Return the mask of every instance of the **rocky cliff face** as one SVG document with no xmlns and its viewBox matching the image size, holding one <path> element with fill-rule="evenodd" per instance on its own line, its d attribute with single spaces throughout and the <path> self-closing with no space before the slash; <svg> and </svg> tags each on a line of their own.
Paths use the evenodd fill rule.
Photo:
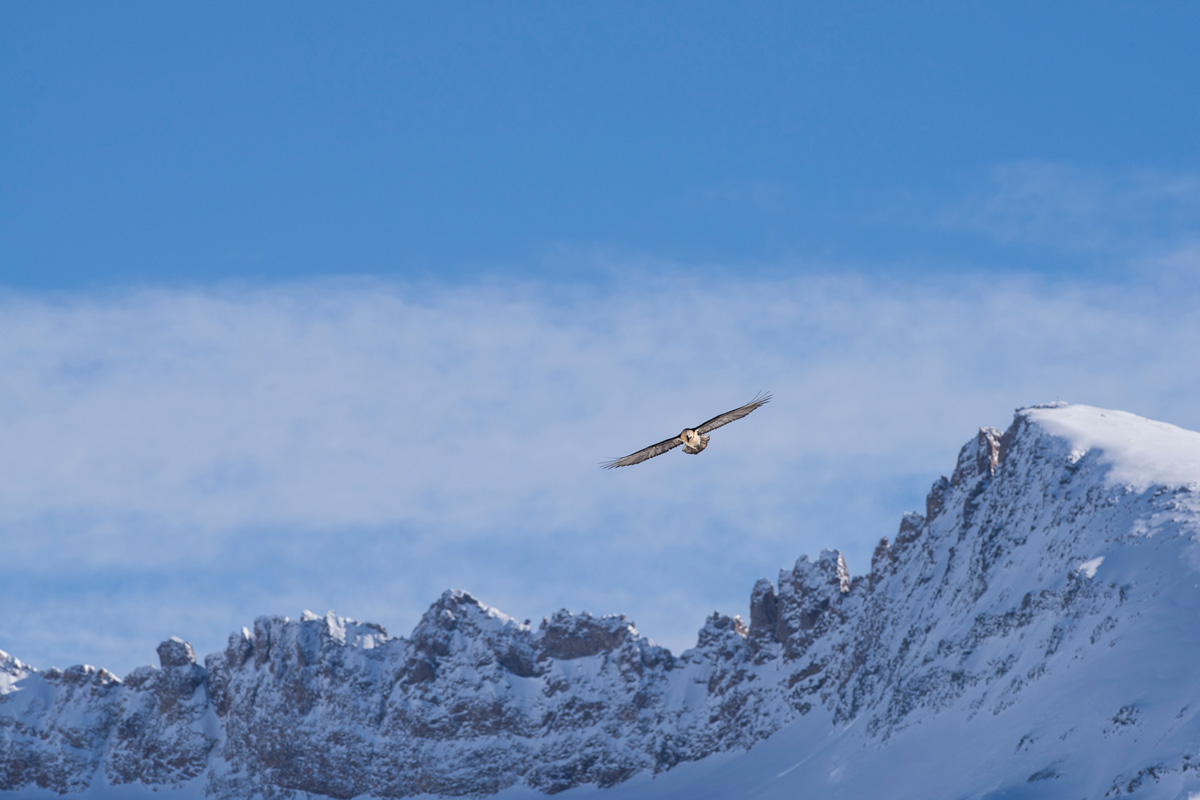
<svg viewBox="0 0 1200 800">
<path fill-rule="evenodd" d="M 781 731 L 836 731 L 853 726 L 863 749 L 900 752 L 927 725 L 950 719 L 974 731 L 1023 730 L 1025 738 L 1006 744 L 1015 760 L 1041 764 L 1039 786 L 1072 779 L 1072 749 L 1091 741 L 1079 731 L 1091 724 L 1107 732 L 1095 751 L 1113 754 L 1075 795 L 1096 796 L 1196 778 L 1200 732 L 1188 659 L 1200 653 L 1200 627 L 1191 587 L 1200 581 L 1200 435 L 1115 412 L 1056 406 L 1022 410 L 1005 433 L 986 427 L 963 448 L 951 476 L 934 482 L 923 514 L 906 514 L 893 541 L 880 541 L 867 574 L 852 578 L 839 552 L 827 551 L 752 587 L 748 622 L 715 613 L 700 631 L 696 647 L 676 656 L 647 640 L 623 617 L 558 612 L 535 628 L 512 619 L 458 590 L 444 593 L 408 638 L 391 638 L 381 627 L 337 617 L 260 618 L 199 666 L 189 645 L 175 638 L 159 646 L 160 667 L 137 669 L 124 680 L 90 666 L 40 672 L 0 652 L 0 789 L 42 788 L 61 793 L 132 784 L 216 798 L 330 796 L 490 795 L 518 783 L 550 794 L 583 784 L 612 787 L 639 773 L 658 774 L 722 751 L 743 751 Z M 1080 714 L 1056 745 L 1035 711 L 1097 671 L 1111 675 L 1114 668 L 1124 676 L 1097 715 Z M 1124 733 L 1154 728 L 1155 747 L 1130 747 Z M 1135 651 L 1150 646 L 1168 660 L 1150 669 Z M 1157 680 L 1161 697 L 1134 690 L 1142 680 Z M 1098 767 L 1081 761 L 1073 768 L 1089 774 Z M 1163 628 L 1164 609 L 1176 612 Z"/>
</svg>

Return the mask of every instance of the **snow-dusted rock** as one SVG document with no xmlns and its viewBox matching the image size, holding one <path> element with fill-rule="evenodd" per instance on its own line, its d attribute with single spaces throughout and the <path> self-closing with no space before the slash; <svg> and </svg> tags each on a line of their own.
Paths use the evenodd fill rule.
<svg viewBox="0 0 1200 800">
<path fill-rule="evenodd" d="M 217 734 L 208 715 L 209 698 L 205 686 L 205 670 L 198 665 L 190 644 L 173 637 L 159 645 L 160 669 L 139 668 L 125 678 L 119 718 L 114 726 L 104 766 L 105 777 L 110 784 L 144 784 L 152 786 L 171 786 L 194 779 L 204 773 Z"/>
<path fill-rule="evenodd" d="M 749 622 L 714 612 L 699 633 L 697 645 L 677 657 L 645 638 L 625 617 L 556 612 L 535 628 L 493 610 L 463 591 L 448 591 L 432 605 L 407 640 L 337 615 L 260 618 L 199 666 L 188 644 L 173 638 L 159 647 L 160 667 L 137 669 L 123 680 L 90 666 L 40 672 L 0 652 L 0 791 L 41 788 L 68 794 L 93 786 L 177 788 L 196 797 L 486 796 L 520 784 L 550 793 L 588 784 L 611 787 L 614 797 L 658 796 L 676 786 L 680 797 L 730 796 L 794 797 L 801 791 L 825 797 L 1100 796 L 1181 796 L 1200 787 L 1200 703 L 1195 703 L 1195 663 L 1200 660 L 1200 435 L 1119 412 L 1056 404 L 1020 410 L 1006 433 L 985 427 L 962 449 L 950 477 L 934 482 L 923 514 L 906 514 L 893 541 L 880 541 L 867 574 L 853 578 L 838 551 L 801 558 L 775 582 L 760 579 L 750 593 Z M 685 785 L 671 782 L 691 769 L 710 769 L 712 780 Z M 636 776 L 660 775 L 649 795 L 639 791 Z M 691 764 L 721 752 L 745 754 L 731 760 Z"/>
<path fill-rule="evenodd" d="M 0 788 L 35 786 L 63 793 L 82 790 L 88 787 L 106 757 L 108 736 L 120 716 L 122 683 L 108 671 L 81 665 L 64 670 L 52 669 L 41 673 L 28 667 L 14 668 L 18 662 L 12 659 L 13 672 L 22 675 L 0 699 Z"/>
</svg>

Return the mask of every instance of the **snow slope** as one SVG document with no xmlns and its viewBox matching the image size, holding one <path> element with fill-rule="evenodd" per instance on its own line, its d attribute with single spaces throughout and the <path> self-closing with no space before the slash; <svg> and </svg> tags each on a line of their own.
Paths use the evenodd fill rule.
<svg viewBox="0 0 1200 800">
<path fill-rule="evenodd" d="M 752 588 L 749 621 L 713 614 L 692 649 L 676 657 L 643 637 L 625 618 L 556 613 L 535 629 L 488 608 L 465 592 L 446 592 L 407 639 L 390 637 L 379 627 L 337 617 L 262 618 L 199 666 L 186 643 L 173 639 L 160 646 L 160 669 L 138 669 L 123 681 L 92 667 L 42 673 L 0 654 L 0 787 L 6 796 L 123 796 L 155 788 L 159 797 L 495 796 L 512 800 L 561 791 L 566 798 L 825 798 L 1186 797 L 1200 785 L 1200 435 L 1124 413 L 1057 404 L 1020 410 L 1006 433 L 985 427 L 962 449 L 952 476 L 934 482 L 923 514 L 906 514 L 893 541 L 880 541 L 868 574 L 852 577 L 838 552 L 828 551 Z"/>
<path fill-rule="evenodd" d="M 1105 410 L 1081 405 L 1054 404 L 1025 410 L 1023 415 L 1050 435 L 1061 438 L 1070 444 L 1071 458 L 1076 460 L 1091 453 L 1110 469 L 1106 480 L 1109 485 L 1126 485 L 1141 492 L 1152 486 L 1173 487 L 1197 483 L 1200 478 L 1200 433 L 1194 432 L 1120 411 Z"/>
</svg>

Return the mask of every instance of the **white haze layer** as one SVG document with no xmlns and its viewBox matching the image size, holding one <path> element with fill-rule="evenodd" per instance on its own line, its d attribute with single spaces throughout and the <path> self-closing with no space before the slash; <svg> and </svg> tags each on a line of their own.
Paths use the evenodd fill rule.
<svg viewBox="0 0 1200 800">
<path fill-rule="evenodd" d="M 560 607 L 630 615 L 645 633 L 677 651 L 689 646 L 708 612 L 744 613 L 753 580 L 827 546 L 842 548 L 853 572 L 862 572 L 879 537 L 892 535 L 903 511 L 921 508 L 928 484 L 952 468 L 957 449 L 981 425 L 1007 426 L 1015 407 L 1058 399 L 1111 407 L 1200 429 L 1200 374 L 1192 365 L 1200 322 L 1196 293 L 1157 285 L 1086 288 L 1027 279 L 889 281 L 860 275 L 775 280 L 689 279 L 676 269 L 672 278 L 616 280 L 597 287 L 494 286 L 436 287 L 377 282 L 333 282 L 55 296 L 12 294 L 0 298 L 0 603 L 0 647 L 39 667 L 89 661 L 123 673 L 152 659 L 157 642 L 179 634 L 205 654 L 258 614 L 332 609 L 406 633 L 444 588 L 463 588 L 511 614 L 536 619 Z M 773 403 L 715 434 L 701 457 L 673 452 L 633 468 L 604 472 L 597 466 L 749 400 L 760 389 L 775 392 Z"/>
</svg>

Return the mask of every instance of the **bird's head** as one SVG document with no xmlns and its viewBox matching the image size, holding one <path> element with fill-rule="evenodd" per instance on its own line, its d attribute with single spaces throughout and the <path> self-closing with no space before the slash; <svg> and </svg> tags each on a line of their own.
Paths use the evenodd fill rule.
<svg viewBox="0 0 1200 800">
<path fill-rule="evenodd" d="M 694 430 L 690 429 L 686 429 L 680 434 L 680 438 L 686 443 L 690 444 L 696 435 Z"/>
</svg>

